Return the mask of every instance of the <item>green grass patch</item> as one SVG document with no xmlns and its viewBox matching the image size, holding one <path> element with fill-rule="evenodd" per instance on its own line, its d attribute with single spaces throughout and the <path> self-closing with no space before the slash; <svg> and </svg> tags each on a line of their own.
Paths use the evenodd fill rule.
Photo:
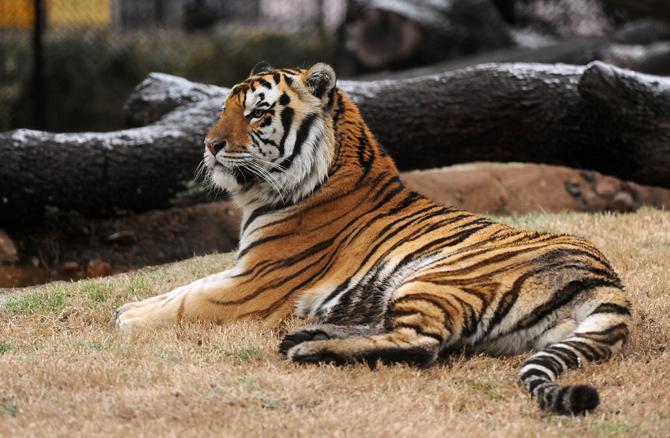
<svg viewBox="0 0 670 438">
<path fill-rule="evenodd" d="M 14 313 L 27 314 L 42 312 L 58 312 L 64 307 L 67 295 L 65 289 L 61 287 L 53 289 L 46 289 L 45 291 L 36 293 L 26 296 L 19 297 L 11 301 L 6 304 L 6 309 Z"/>
<path fill-rule="evenodd" d="M 469 392 L 482 394 L 491 400 L 503 400 L 506 398 L 504 385 L 502 382 L 489 379 L 471 379 L 464 382 L 466 387 Z"/>
<path fill-rule="evenodd" d="M 603 421 L 596 421 L 592 423 L 591 429 L 599 436 L 617 437 L 620 436 L 629 436 L 635 432 L 635 427 L 624 423 L 615 422 L 602 420 Z"/>
<path fill-rule="evenodd" d="M 260 349 L 253 347 L 246 347 L 238 349 L 226 348 L 218 346 L 213 346 L 202 350 L 202 355 L 219 359 L 231 359 L 240 362 L 249 362 L 263 359 L 266 355 Z"/>
<path fill-rule="evenodd" d="M 0 341 L 0 354 L 3 354 L 8 352 L 11 348 L 11 344 L 8 342 L 4 341 Z"/>
<path fill-rule="evenodd" d="M 112 292 L 111 288 L 107 286 L 94 282 L 83 285 L 81 291 L 88 296 L 90 300 L 96 303 L 104 303 L 108 301 Z"/>
<path fill-rule="evenodd" d="M 145 275 L 132 275 L 130 279 L 127 289 L 128 294 L 133 297 L 142 298 L 147 297 L 154 294 L 150 279 Z"/>
<path fill-rule="evenodd" d="M 0 399 L 0 414 L 11 416 L 16 416 L 19 410 L 17 404 L 15 403 L 11 400 L 4 399 Z"/>
</svg>

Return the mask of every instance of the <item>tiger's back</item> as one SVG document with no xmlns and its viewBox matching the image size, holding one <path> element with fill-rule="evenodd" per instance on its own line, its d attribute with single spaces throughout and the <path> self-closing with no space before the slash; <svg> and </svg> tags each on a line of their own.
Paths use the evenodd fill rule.
<svg viewBox="0 0 670 438">
<path fill-rule="evenodd" d="M 206 278 L 166 294 L 121 308 L 115 318 L 120 328 L 186 319 L 225 320 L 255 316 L 274 326 L 294 311 L 310 323 L 285 336 L 279 350 L 294 362 L 375 363 L 407 362 L 422 366 L 431 365 L 440 355 L 461 347 L 500 355 L 536 351 L 521 368 L 520 379 L 542 406 L 561 413 L 580 413 L 597 407 L 597 391 L 587 386 L 558 386 L 555 381 L 561 371 L 615 355 L 627 338 L 630 313 L 621 283 L 604 256 L 588 242 L 578 237 L 522 231 L 427 199 L 403 187 L 393 161 L 378 144 L 351 99 L 336 87 L 333 70 L 320 63 L 307 70 L 261 68 L 230 94 L 221 117 L 206 139 L 205 161 L 215 184 L 228 188 L 243 209 L 244 217 L 236 265 L 229 271 Z"/>
</svg>

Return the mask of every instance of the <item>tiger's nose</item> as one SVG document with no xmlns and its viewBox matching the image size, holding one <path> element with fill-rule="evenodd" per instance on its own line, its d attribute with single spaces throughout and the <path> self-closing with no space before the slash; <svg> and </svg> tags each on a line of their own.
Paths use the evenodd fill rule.
<svg viewBox="0 0 670 438">
<path fill-rule="evenodd" d="M 227 144 L 225 140 L 221 140 L 217 138 L 209 138 L 209 137 L 204 140 L 205 145 L 210 152 L 215 156 L 219 152 L 226 147 L 226 143 Z"/>
</svg>

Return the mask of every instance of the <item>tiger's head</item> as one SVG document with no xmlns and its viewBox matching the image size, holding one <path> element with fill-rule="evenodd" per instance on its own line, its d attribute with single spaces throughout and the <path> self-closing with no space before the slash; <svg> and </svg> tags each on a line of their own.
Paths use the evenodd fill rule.
<svg viewBox="0 0 670 438">
<path fill-rule="evenodd" d="M 265 63 L 260 63 L 253 68 L 248 79 L 232 88 L 226 99 L 220 117 L 205 139 L 204 161 L 211 180 L 215 185 L 229 191 L 241 205 L 295 202 L 309 194 L 326 179 L 335 152 L 335 139 L 332 127 L 332 109 L 334 96 L 336 92 L 336 78 L 334 70 L 328 64 L 318 63 L 307 69 L 274 69 Z"/>
</svg>

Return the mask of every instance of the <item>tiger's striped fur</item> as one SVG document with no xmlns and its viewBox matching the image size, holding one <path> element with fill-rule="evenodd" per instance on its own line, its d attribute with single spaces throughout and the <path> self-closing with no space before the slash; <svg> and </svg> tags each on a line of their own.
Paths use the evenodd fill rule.
<svg viewBox="0 0 670 438">
<path fill-rule="evenodd" d="M 279 350 L 291 361 L 303 363 L 403 362 L 426 366 L 457 348 L 502 355 L 535 351 L 522 367 L 519 378 L 542 407 L 558 413 L 578 414 L 597 407 L 598 393 L 589 386 L 560 386 L 554 382 L 564 370 L 610 357 L 621 349 L 628 335 L 630 308 L 620 281 L 607 260 L 591 243 L 574 236 L 522 231 L 427 199 L 403 187 L 393 161 L 378 144 L 351 99 L 335 86 L 335 74 L 331 67 L 319 63 L 308 70 L 257 68 L 249 79 L 233 88 L 217 123 L 206 138 L 205 162 L 212 182 L 230 191 L 244 214 L 235 266 L 162 295 L 121 307 L 114 316 L 117 327 L 127 330 L 189 320 L 223 321 L 249 317 L 259 318 L 274 327 L 292 313 L 308 319 L 309 324 L 283 337 Z"/>
</svg>

